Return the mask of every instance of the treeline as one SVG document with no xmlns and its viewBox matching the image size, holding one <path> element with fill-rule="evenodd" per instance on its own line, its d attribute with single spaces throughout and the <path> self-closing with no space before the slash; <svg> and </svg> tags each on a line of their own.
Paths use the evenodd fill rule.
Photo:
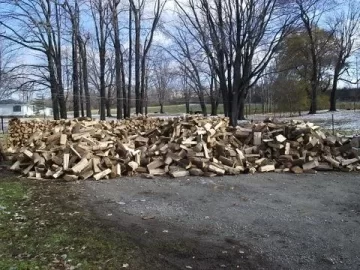
<svg viewBox="0 0 360 270">
<path fill-rule="evenodd" d="M 236 125 L 238 119 L 244 119 L 245 104 L 252 92 L 260 95 L 263 103 L 289 107 L 295 111 L 307 105 L 310 113 L 316 113 L 319 99 L 328 98 L 329 110 L 336 110 L 337 90 L 341 79 L 355 84 L 352 73 L 352 59 L 357 49 L 360 15 L 358 1 L 300 0 L 289 1 L 273 0 L 228 0 L 224 1 L 212 0 L 46 0 L 0 0 L 0 44 L 7 44 L 14 49 L 6 54 L 0 54 L 0 59 L 5 59 L 15 52 L 21 52 L 13 63 L 0 68 L 0 91 L 10 96 L 13 92 L 8 89 L 27 91 L 49 91 L 55 119 L 67 118 L 69 107 L 67 103 L 71 101 L 74 118 L 82 115 L 91 117 L 94 101 L 99 104 L 100 119 L 111 116 L 111 108 L 115 105 L 118 119 L 130 116 L 132 105 L 137 114 L 146 114 L 150 97 L 156 98 L 162 112 L 164 104 L 173 98 L 183 98 L 188 109 L 191 98 L 196 97 L 204 114 L 217 114 L 218 105 L 223 104 L 225 115 L 229 117 L 231 125 Z M 211 111 L 207 111 L 207 101 L 211 104 Z M 8 84 L 16 76 L 16 83 Z"/>
</svg>

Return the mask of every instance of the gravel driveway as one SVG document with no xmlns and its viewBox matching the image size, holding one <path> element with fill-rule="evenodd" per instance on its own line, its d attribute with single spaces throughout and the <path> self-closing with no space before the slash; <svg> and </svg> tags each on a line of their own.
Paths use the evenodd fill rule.
<svg viewBox="0 0 360 270">
<path fill-rule="evenodd" d="M 200 178 L 183 178 L 179 179 L 159 178 L 154 179 L 130 178 L 99 182 L 84 182 L 80 184 L 83 196 L 99 218 L 119 229 L 128 231 L 147 250 L 152 252 L 164 260 L 165 269 L 360 269 L 360 175 L 348 173 L 324 173 L 299 175 L 269 174 L 243 175 L 236 177 Z"/>
</svg>

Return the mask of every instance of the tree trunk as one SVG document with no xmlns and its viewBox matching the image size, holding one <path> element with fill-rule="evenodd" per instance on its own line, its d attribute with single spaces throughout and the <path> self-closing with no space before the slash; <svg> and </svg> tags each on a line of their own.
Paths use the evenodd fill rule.
<svg viewBox="0 0 360 270">
<path fill-rule="evenodd" d="M 107 93 L 106 106 L 107 117 L 112 117 L 111 110 L 112 101 L 111 103 L 112 97 L 111 92 L 111 88 L 109 85 Z"/>
<path fill-rule="evenodd" d="M 86 116 L 91 118 L 92 117 L 91 106 L 90 93 L 89 89 L 88 76 L 87 56 L 86 50 L 86 46 L 81 37 L 79 35 L 79 49 L 81 58 L 82 68 L 82 75 L 84 90 L 85 94 L 85 98 Z"/>
<path fill-rule="evenodd" d="M 128 117 L 127 115 L 128 109 L 130 106 L 127 96 L 126 89 L 126 78 L 125 74 L 124 61 L 123 54 L 120 50 L 121 54 L 120 55 L 121 64 L 120 69 L 121 67 L 121 84 L 122 92 L 123 110 L 123 114 L 124 118 Z"/>
<path fill-rule="evenodd" d="M 62 66 L 61 59 L 55 59 L 52 57 L 53 58 L 53 62 L 56 67 L 56 69 L 54 67 L 54 73 L 56 71 L 55 79 L 57 91 L 57 97 L 60 111 L 60 115 L 61 119 L 67 119 L 67 111 L 66 102 L 63 85 L 62 80 Z M 61 55 L 57 56 L 60 57 L 61 57 Z"/>
<path fill-rule="evenodd" d="M 238 102 L 238 93 L 236 92 L 230 95 L 232 96 L 231 102 L 229 102 L 229 116 L 228 116 L 230 121 L 229 125 L 235 127 L 237 126 L 237 122 L 239 113 Z"/>
<path fill-rule="evenodd" d="M 145 80 L 145 115 L 149 114 L 148 113 L 148 84 L 149 78 L 147 73 Z"/>
<path fill-rule="evenodd" d="M 126 115 L 125 117 L 130 117 L 131 113 L 131 98 L 132 80 L 132 38 L 132 11 L 133 10 L 129 9 L 129 61 L 128 59 L 129 64 L 128 69 L 129 67 L 128 76 L 128 88 L 127 97 L 128 105 Z"/>
<path fill-rule="evenodd" d="M 135 100 L 136 106 L 136 114 L 137 114 L 141 113 L 141 109 L 140 84 L 140 33 L 140 12 L 139 10 L 134 8 L 135 26 L 135 96 L 136 102 Z"/>
<path fill-rule="evenodd" d="M 58 99 L 56 97 L 56 85 L 53 84 L 55 83 L 51 83 L 51 96 L 53 111 L 53 116 L 54 120 L 59 120 L 60 118 L 59 107 L 58 103 Z M 50 77 L 52 77 L 51 74 Z"/>
<path fill-rule="evenodd" d="M 335 69 L 334 75 L 332 88 L 330 96 L 330 111 L 336 111 L 336 96 L 338 80 L 339 76 L 339 72 L 336 70 Z"/>
<path fill-rule="evenodd" d="M 211 114 L 212 116 L 216 116 L 217 115 L 218 107 L 218 101 L 216 100 L 211 100 Z"/>
<path fill-rule="evenodd" d="M 122 112 L 123 108 L 123 102 L 122 97 L 123 99 L 122 90 L 121 69 L 121 62 L 120 53 L 118 52 L 116 52 L 115 60 L 116 82 L 116 89 L 117 103 L 116 101 L 117 107 L 117 119 L 122 119 L 123 117 Z M 121 45 L 119 44 L 118 44 L 119 46 Z"/>
<path fill-rule="evenodd" d="M 249 82 L 244 81 L 246 82 L 239 81 L 237 85 L 238 85 L 238 120 L 243 120 L 247 119 L 245 117 L 244 112 L 246 105 L 245 106 L 246 101 L 249 91 Z M 248 114 L 251 114 L 251 99 L 252 99 L 251 95 L 251 91 L 250 90 L 249 99 L 248 97 L 249 103 L 248 113 L 246 115 L 247 118 Z M 250 73 L 250 72 L 248 69 L 248 73 Z"/>
<path fill-rule="evenodd" d="M 48 27 L 47 31 L 48 35 L 48 39 L 50 51 L 51 51 L 54 65 L 54 73 L 56 70 L 55 78 L 57 90 L 57 97 L 59 105 L 60 112 L 60 116 L 63 120 L 67 118 L 67 110 L 62 79 L 62 53 L 60 28 L 59 5 L 55 1 L 55 16 L 57 33 L 55 38 L 55 33 L 53 32 L 50 33 L 50 29 L 53 27 Z M 49 16 L 46 16 L 48 26 L 51 26 L 51 22 L 50 18 L 51 14 L 51 2 L 47 1 L 48 6 Z M 55 42 L 51 42 L 50 39 L 53 41 Z"/>
<path fill-rule="evenodd" d="M 216 84 L 215 75 L 213 71 L 212 70 L 211 75 L 210 89 L 210 93 L 211 111 L 211 115 L 213 116 L 217 115 L 218 100 L 218 96 L 217 93 L 218 93 Z"/>
<path fill-rule="evenodd" d="M 163 114 L 164 114 L 163 103 L 160 103 L 160 113 Z"/>
<path fill-rule="evenodd" d="M 78 59 L 77 46 L 77 42 L 75 26 L 75 21 L 73 24 L 72 45 L 72 61 L 73 71 L 72 75 L 73 83 L 73 108 L 74 118 L 78 118 L 80 116 L 79 111 L 80 107 L 79 106 L 80 95 L 79 88 Z"/>
<path fill-rule="evenodd" d="M 204 101 L 200 101 L 200 104 L 202 112 L 204 116 L 207 116 L 207 109 L 206 105 Z"/>
<path fill-rule="evenodd" d="M 105 108 L 106 104 L 106 90 L 105 77 L 106 59 L 105 60 L 106 54 L 105 49 L 100 48 L 99 54 L 100 56 L 100 120 L 106 120 Z"/>
<path fill-rule="evenodd" d="M 239 102 L 238 103 L 238 120 L 244 120 L 246 119 L 244 114 L 245 108 L 245 98 L 240 98 Z M 237 125 L 237 122 L 236 123 Z"/>
<path fill-rule="evenodd" d="M 122 119 L 123 117 L 122 111 L 123 109 L 123 102 L 122 98 L 123 98 L 121 74 L 121 47 L 119 34 L 118 15 L 116 6 L 114 4 L 113 17 L 113 25 L 114 37 L 115 59 L 115 83 L 117 102 L 116 101 L 117 107 L 117 119 Z"/>
<path fill-rule="evenodd" d="M 230 117 L 231 111 L 230 100 L 232 99 L 229 99 L 229 95 L 227 90 L 226 81 L 220 80 L 220 89 L 222 96 L 224 112 L 224 114 L 226 117 Z"/>
<path fill-rule="evenodd" d="M 204 96 L 204 94 L 202 90 L 199 94 L 199 100 L 201 109 L 204 116 L 207 116 L 207 110 L 205 101 Z"/>
<path fill-rule="evenodd" d="M 54 120 L 58 120 L 60 119 L 59 106 L 58 99 L 57 84 L 55 74 L 52 57 L 51 55 L 47 55 L 48 59 L 49 77 L 51 89 L 51 97 L 53 110 L 53 114 Z"/>
<path fill-rule="evenodd" d="M 186 114 L 189 114 L 190 112 L 190 104 L 189 99 L 185 99 Z"/>
<path fill-rule="evenodd" d="M 140 113 L 142 114 L 144 113 L 145 99 L 145 85 L 146 67 L 146 56 L 142 56 L 141 63 L 141 80 L 140 85 L 141 83 L 140 100 L 139 105 Z"/>
<path fill-rule="evenodd" d="M 81 66 L 81 57 L 79 60 L 79 69 L 78 67 L 79 73 L 79 78 L 80 94 L 80 102 L 81 116 L 84 117 L 85 117 L 84 108 L 84 92 L 83 81 L 82 77 L 83 77 Z"/>
<path fill-rule="evenodd" d="M 330 109 L 328 110 L 332 111 L 336 111 L 336 85 L 334 90 L 334 84 L 333 87 L 331 91 L 330 98 Z"/>
<path fill-rule="evenodd" d="M 317 90 L 319 81 L 318 80 L 318 61 L 316 53 L 316 49 L 312 36 L 309 34 L 311 42 L 311 55 L 312 63 L 311 82 L 311 104 L 309 112 L 309 114 L 316 114 L 317 110 Z M 311 29 L 307 32 L 311 33 Z M 307 26 L 308 28 L 309 29 L 309 26 Z"/>
<path fill-rule="evenodd" d="M 316 114 L 317 112 L 317 87 L 316 82 L 312 82 L 311 89 L 311 102 L 310 107 L 309 114 Z"/>
<path fill-rule="evenodd" d="M 60 115 L 62 119 L 67 119 L 67 111 L 65 98 L 64 91 L 62 83 L 57 83 L 58 102 L 59 104 L 60 111 Z"/>
</svg>

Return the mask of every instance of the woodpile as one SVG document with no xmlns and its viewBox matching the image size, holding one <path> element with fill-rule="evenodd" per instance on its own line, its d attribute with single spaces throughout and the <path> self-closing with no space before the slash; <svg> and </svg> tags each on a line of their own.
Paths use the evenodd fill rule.
<svg viewBox="0 0 360 270">
<path fill-rule="evenodd" d="M 25 146 L 28 140 L 34 133 L 39 132 L 45 133 L 49 132 L 53 132 L 54 129 L 58 130 L 60 125 L 71 125 L 70 121 L 58 120 L 47 120 L 37 119 L 29 121 L 22 121 L 17 118 L 14 118 L 9 121 L 9 137 L 8 139 L 10 146 L 19 147 Z M 120 124 L 116 122 L 109 122 L 112 126 L 117 125 L 123 126 L 128 126 L 127 129 L 131 128 L 134 135 L 137 132 L 141 132 L 145 129 L 152 129 L 157 127 L 159 120 L 151 118 L 140 118 L 132 118 L 127 120 L 123 120 Z M 91 119 L 83 118 L 78 118 L 77 121 L 91 121 Z M 106 128 L 109 128 L 108 124 L 106 124 Z"/>
<path fill-rule="evenodd" d="M 13 145 L 7 151 L 13 155 L 12 170 L 21 172 L 26 177 L 36 179 L 62 179 L 69 181 L 92 178 L 96 180 L 141 174 L 147 176 L 169 175 L 175 177 L 192 175 L 196 176 L 237 175 L 241 173 L 268 172 L 289 172 L 298 173 L 329 170 L 352 171 L 360 171 L 359 148 L 359 138 L 349 138 L 327 135 L 313 124 L 297 121 L 286 123 L 275 123 L 270 121 L 243 125 L 235 128 L 229 127 L 227 118 L 216 117 L 206 118 L 194 116 L 190 117 L 169 119 L 137 118 L 110 122 L 85 119 L 46 121 L 22 121 L 16 120 L 10 123 L 10 137 Z"/>
</svg>

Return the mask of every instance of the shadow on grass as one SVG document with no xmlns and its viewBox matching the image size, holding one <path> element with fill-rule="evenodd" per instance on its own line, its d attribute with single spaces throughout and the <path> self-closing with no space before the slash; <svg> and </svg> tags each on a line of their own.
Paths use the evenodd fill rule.
<svg viewBox="0 0 360 270">
<path fill-rule="evenodd" d="M 65 183 L 43 182 L 31 182 L 27 180 L 20 180 L 12 175 L 1 173 L 0 178 L 0 269 L 119 269 L 129 264 L 129 269 L 145 269 L 139 255 L 139 250 L 129 239 L 126 234 L 109 231 L 91 216 L 89 212 L 78 204 L 76 195 Z"/>
</svg>

